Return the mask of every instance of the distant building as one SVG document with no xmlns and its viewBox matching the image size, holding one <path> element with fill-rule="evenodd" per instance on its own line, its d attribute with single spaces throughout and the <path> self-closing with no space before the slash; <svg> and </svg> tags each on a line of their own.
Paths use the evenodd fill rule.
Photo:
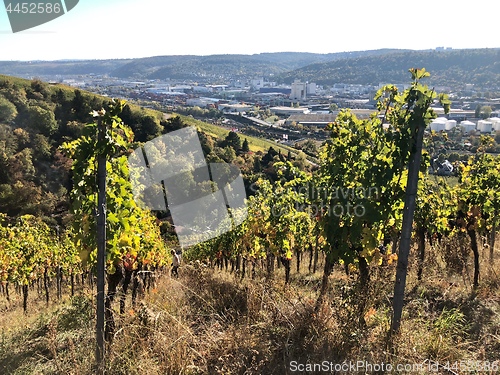
<svg viewBox="0 0 500 375">
<path fill-rule="evenodd" d="M 492 122 L 492 129 L 495 131 L 500 131 L 500 118 L 496 117 L 492 117 L 492 118 L 487 119 Z"/>
<path fill-rule="evenodd" d="M 435 119 L 429 124 L 430 130 L 438 132 L 443 131 L 446 129 L 447 118 L 443 117 L 440 117 Z"/>
<path fill-rule="evenodd" d="M 306 86 L 306 94 L 309 95 L 316 95 L 317 86 L 316 83 L 307 83 Z"/>
<path fill-rule="evenodd" d="M 330 123 L 334 122 L 339 112 L 340 111 L 335 111 L 332 113 L 313 113 L 295 114 L 291 114 L 287 119 L 285 123 L 287 126 L 293 123 L 300 124 L 307 126 L 316 126 L 323 127 Z M 351 112 L 359 118 L 369 118 L 374 111 L 365 109 L 351 109 Z"/>
<path fill-rule="evenodd" d="M 198 106 L 203 108 L 213 104 L 217 104 L 220 100 L 221 99 L 211 98 L 202 97 L 198 98 L 190 98 L 186 100 L 186 105 L 191 106 Z"/>
<path fill-rule="evenodd" d="M 310 112 L 309 108 L 303 107 L 298 107 L 298 108 L 282 106 L 277 106 L 275 107 L 271 107 L 270 110 L 273 114 L 282 115 L 302 114 L 306 114 Z"/>
<path fill-rule="evenodd" d="M 204 86 L 196 85 L 192 87 L 193 92 L 198 93 L 208 93 L 213 91 L 212 88 Z"/>
<path fill-rule="evenodd" d="M 250 83 L 251 88 L 255 90 L 259 90 L 264 87 L 264 79 L 262 78 L 258 78 L 260 79 L 252 79 Z"/>
<path fill-rule="evenodd" d="M 232 112 L 242 113 L 250 111 L 254 108 L 253 107 L 252 105 L 238 103 L 234 104 L 220 104 L 218 105 L 218 109 L 222 111 L 231 113 Z"/>
<path fill-rule="evenodd" d="M 271 94 L 271 93 L 275 94 L 279 94 L 290 95 L 291 93 L 291 88 L 287 87 L 262 87 L 264 88 L 260 88 L 259 91 L 260 93 L 264 93 Z"/>
<path fill-rule="evenodd" d="M 304 100 L 306 99 L 307 91 L 307 84 L 305 83 L 299 82 L 297 79 L 296 81 L 292 83 L 291 88 L 290 99 L 293 100 Z"/>
<path fill-rule="evenodd" d="M 457 121 L 455 120 L 448 120 L 445 125 L 445 130 L 449 131 L 453 129 L 457 126 Z"/>
<path fill-rule="evenodd" d="M 285 125 L 290 125 L 293 123 L 300 124 L 308 126 L 319 126 L 323 127 L 332 122 L 335 121 L 336 115 L 332 114 L 293 114 L 289 116 L 285 122 Z"/>
</svg>

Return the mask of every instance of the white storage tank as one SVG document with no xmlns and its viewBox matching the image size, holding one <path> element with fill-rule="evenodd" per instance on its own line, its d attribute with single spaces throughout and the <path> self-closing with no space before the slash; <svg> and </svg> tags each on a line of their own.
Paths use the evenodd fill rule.
<svg viewBox="0 0 500 375">
<path fill-rule="evenodd" d="M 457 123 L 457 121 L 455 120 L 448 120 L 445 125 L 445 130 L 451 130 L 456 127 Z"/>
<path fill-rule="evenodd" d="M 433 120 L 430 125 L 430 129 L 437 132 L 445 130 L 446 126 L 447 119 L 443 117 L 441 117 Z"/>
<path fill-rule="evenodd" d="M 500 131 L 500 118 L 496 117 L 491 117 L 493 118 L 487 119 L 492 122 L 492 129 L 495 131 Z"/>
<path fill-rule="evenodd" d="M 476 129 L 476 124 L 468 120 L 465 120 L 461 122 L 460 125 L 464 131 L 466 133 L 470 133 L 468 132 L 472 131 Z"/>
<path fill-rule="evenodd" d="M 485 120 L 479 120 L 477 125 L 477 129 L 482 133 L 491 133 L 493 124 L 491 121 Z"/>
</svg>

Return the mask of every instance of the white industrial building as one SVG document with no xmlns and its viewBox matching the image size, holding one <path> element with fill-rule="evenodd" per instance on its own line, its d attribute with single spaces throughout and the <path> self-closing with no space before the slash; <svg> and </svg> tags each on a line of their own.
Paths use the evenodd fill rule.
<svg viewBox="0 0 500 375">
<path fill-rule="evenodd" d="M 317 86 L 316 83 L 307 83 L 306 86 L 306 94 L 309 95 L 316 95 Z"/>
<path fill-rule="evenodd" d="M 208 87 L 201 85 L 196 85 L 192 87 L 193 92 L 198 93 L 208 93 L 212 92 L 212 89 L 209 87 Z"/>
<path fill-rule="evenodd" d="M 307 91 L 307 84 L 296 80 L 296 81 L 292 83 L 291 88 L 290 99 L 293 100 L 304 100 L 306 99 Z"/>
<path fill-rule="evenodd" d="M 274 106 L 276 107 L 271 107 L 270 110 L 273 114 L 280 115 L 306 114 L 311 112 L 310 111 L 307 107 L 300 107 L 296 108 L 294 107 L 278 106 Z"/>
<path fill-rule="evenodd" d="M 201 97 L 197 98 L 192 98 L 186 99 L 186 105 L 191 106 L 207 107 L 208 106 L 213 104 L 214 106 L 218 103 L 220 99 L 214 98 Z"/>
<path fill-rule="evenodd" d="M 253 79 L 250 81 L 250 85 L 252 89 L 256 90 L 260 90 L 260 88 L 264 87 L 264 80 L 263 78 L 259 78 L 257 79 Z"/>
<path fill-rule="evenodd" d="M 310 95 L 316 95 L 317 86 L 316 83 L 310 83 L 306 82 L 304 83 L 297 80 L 296 80 L 292 83 L 291 88 L 290 99 L 293 100 L 306 100 L 307 96 Z"/>
</svg>

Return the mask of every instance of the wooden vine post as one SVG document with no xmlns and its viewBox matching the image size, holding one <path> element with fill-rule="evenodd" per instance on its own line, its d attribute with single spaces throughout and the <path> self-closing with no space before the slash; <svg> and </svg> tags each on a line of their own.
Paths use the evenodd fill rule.
<svg viewBox="0 0 500 375">
<path fill-rule="evenodd" d="M 105 274 L 106 252 L 106 156 L 104 147 L 100 147 L 97 162 L 98 197 L 97 218 L 97 262 L 96 266 L 97 276 L 97 286 L 96 337 L 96 360 L 97 370 L 99 374 L 104 374 L 105 360 L 105 331 L 104 327 L 105 319 Z M 101 117 L 98 118 L 98 144 L 102 145 L 105 141 L 106 129 Z"/>
</svg>

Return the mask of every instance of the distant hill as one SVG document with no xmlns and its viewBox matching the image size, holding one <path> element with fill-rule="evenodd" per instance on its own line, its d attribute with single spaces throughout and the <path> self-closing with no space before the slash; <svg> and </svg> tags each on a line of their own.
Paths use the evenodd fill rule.
<svg viewBox="0 0 500 375">
<path fill-rule="evenodd" d="M 0 73 L 12 76 L 29 76 L 34 77 L 48 75 L 71 75 L 96 74 L 101 75 L 110 73 L 121 66 L 130 62 L 130 59 L 126 60 L 113 59 L 111 60 L 81 60 L 37 61 L 0 61 Z"/>
<path fill-rule="evenodd" d="M 323 54 L 296 52 L 265 53 L 249 55 L 235 54 L 200 56 L 187 55 L 171 56 L 162 56 L 136 59 L 118 68 L 112 72 L 113 76 L 124 78 L 134 77 L 138 78 L 163 79 L 169 78 L 174 79 L 205 79 L 214 80 L 231 78 L 236 79 L 244 77 L 268 77 L 306 66 L 310 64 L 330 61 L 347 58 L 376 55 L 390 53 L 398 50 L 375 50 L 371 51 L 364 51 Z"/>
<path fill-rule="evenodd" d="M 224 78 L 257 77 L 261 76 L 266 77 L 282 73 L 312 64 L 347 58 L 385 54 L 398 50 L 375 50 L 371 51 L 364 51 L 323 54 L 296 52 L 265 53 L 250 55 L 238 55 L 234 54 L 201 56 L 191 55 L 179 55 L 161 56 L 132 59 L 84 60 L 34 61 L 0 61 L 0 72 L 7 75 L 29 77 L 52 75 L 72 75 L 89 74 L 108 75 L 120 78 L 151 79 L 198 79 L 203 78 L 213 80 Z"/>
<path fill-rule="evenodd" d="M 177 55 L 118 60 L 37 61 L 25 62 L 0 61 L 0 73 L 16 76 L 31 77 L 54 75 L 104 74 L 125 79 L 160 79 L 195 80 L 214 83 L 226 82 L 231 79 L 244 79 L 262 77 L 289 84 L 295 79 L 329 85 L 336 83 L 368 84 L 377 85 L 381 83 L 407 83 L 409 79 L 408 69 L 412 67 L 425 67 L 432 75 L 429 84 L 448 86 L 452 87 L 469 83 L 475 84 L 480 88 L 497 90 L 500 86 L 500 49 L 475 49 L 435 51 L 423 51 L 388 49 L 323 54 L 296 52 L 263 53 L 250 55 L 236 54 L 202 56 L 190 55 Z"/>
<path fill-rule="evenodd" d="M 432 74 L 428 84 L 451 86 L 460 85 L 461 87 L 465 83 L 472 83 L 486 88 L 491 87 L 499 89 L 500 85 L 500 49 L 472 49 L 468 50 L 416 51 L 393 52 L 374 56 L 362 56 L 309 65 L 295 70 L 282 73 L 277 79 L 282 82 L 291 83 L 295 79 L 329 85 L 336 83 L 365 84 L 377 85 L 381 83 L 405 83 L 409 81 L 408 69 L 412 67 L 424 67 Z"/>
</svg>

